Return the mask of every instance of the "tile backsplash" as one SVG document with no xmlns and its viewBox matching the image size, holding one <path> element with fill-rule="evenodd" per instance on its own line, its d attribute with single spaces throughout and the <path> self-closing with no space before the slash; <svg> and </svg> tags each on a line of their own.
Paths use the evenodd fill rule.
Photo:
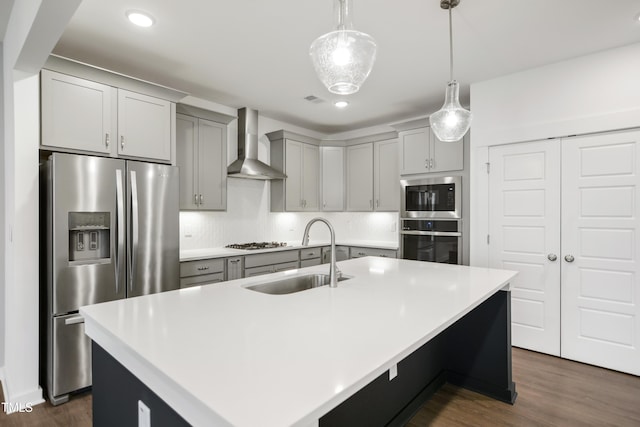
<svg viewBox="0 0 640 427">
<path fill-rule="evenodd" d="M 180 248 L 184 250 L 222 247 L 231 243 L 240 243 L 256 241 L 275 241 L 296 242 L 301 241 L 304 229 L 308 221 L 319 216 L 328 219 L 335 229 L 337 241 L 374 241 L 394 243 L 398 242 L 398 212 L 323 212 L 301 213 L 270 213 L 269 208 L 269 182 L 235 178 L 229 178 L 227 185 L 227 212 L 180 212 Z M 313 224 L 310 233 L 311 241 L 329 241 L 329 233 L 327 227 L 322 224 Z"/>
</svg>

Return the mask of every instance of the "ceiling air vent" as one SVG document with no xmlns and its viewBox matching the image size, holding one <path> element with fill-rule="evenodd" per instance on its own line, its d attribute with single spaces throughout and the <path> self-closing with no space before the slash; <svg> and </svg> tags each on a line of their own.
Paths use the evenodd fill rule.
<svg viewBox="0 0 640 427">
<path fill-rule="evenodd" d="M 309 95 L 305 97 L 304 98 L 304 99 L 312 103 L 319 104 L 325 102 L 324 100 L 314 95 Z"/>
</svg>

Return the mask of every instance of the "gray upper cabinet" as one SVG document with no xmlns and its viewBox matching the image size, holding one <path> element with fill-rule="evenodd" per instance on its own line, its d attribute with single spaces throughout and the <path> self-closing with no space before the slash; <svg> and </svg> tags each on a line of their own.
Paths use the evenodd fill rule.
<svg viewBox="0 0 640 427">
<path fill-rule="evenodd" d="M 399 172 L 398 149 L 398 142 L 396 138 L 392 140 L 377 141 L 374 144 L 374 210 L 379 211 L 398 211 L 400 204 L 400 191 Z"/>
<path fill-rule="evenodd" d="M 180 169 L 180 210 L 225 210 L 227 201 L 226 189 L 227 185 L 227 124 L 179 113 L 176 117 L 176 150 L 177 164 Z M 179 105 L 178 110 L 184 110 Z"/>
<path fill-rule="evenodd" d="M 41 77 L 42 148 L 55 150 L 97 153 L 113 156 L 149 159 L 167 163 L 171 162 L 172 129 L 171 124 L 171 102 L 158 98 L 137 93 L 73 76 L 48 70 L 42 70 Z"/>
<path fill-rule="evenodd" d="M 41 109 L 42 145 L 47 147 L 86 151 L 104 154 L 116 154 L 117 126 L 117 89 L 106 85 L 42 69 L 41 76 Z"/>
<path fill-rule="evenodd" d="M 345 147 L 336 147 L 324 146 L 320 147 L 321 161 L 321 198 L 323 211 L 343 211 L 345 206 L 344 188 L 345 188 Z"/>
<path fill-rule="evenodd" d="M 118 137 L 117 150 L 119 156 L 154 159 L 171 162 L 171 102 L 153 97 L 121 89 L 118 89 Z"/>
<path fill-rule="evenodd" d="M 400 145 L 400 175 L 463 170 L 463 145 L 462 141 L 456 142 L 443 142 L 438 139 L 428 126 L 419 128 L 407 130 L 399 133 Z"/>
<path fill-rule="evenodd" d="M 271 141 L 271 166 L 284 172 L 288 177 L 283 180 L 271 180 L 271 211 L 319 211 L 320 167 L 320 150 L 318 145 L 308 142 L 313 139 L 283 131 L 278 131 L 267 135 Z"/>
<path fill-rule="evenodd" d="M 347 211 L 398 211 L 400 202 L 399 193 L 398 152 L 398 143 L 396 139 L 392 139 L 349 146 L 346 149 L 346 177 Z"/>
<path fill-rule="evenodd" d="M 365 143 L 346 147 L 346 156 L 347 160 L 346 175 L 347 211 L 372 211 L 374 206 L 373 193 L 373 170 L 374 166 L 373 159 L 373 143 Z"/>
</svg>

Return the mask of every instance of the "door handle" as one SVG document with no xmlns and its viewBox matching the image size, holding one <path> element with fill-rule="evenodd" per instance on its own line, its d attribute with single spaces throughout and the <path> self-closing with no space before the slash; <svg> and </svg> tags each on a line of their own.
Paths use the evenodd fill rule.
<svg viewBox="0 0 640 427">
<path fill-rule="evenodd" d="M 85 319 L 80 315 L 79 315 L 65 319 L 64 323 L 66 324 L 64 325 L 71 325 L 75 324 L 84 323 Z"/>
<path fill-rule="evenodd" d="M 199 197 L 199 202 L 201 206 L 203 203 L 203 201 L 204 199 L 202 194 L 200 194 Z"/>
<path fill-rule="evenodd" d="M 557 260 L 557 255 L 553 253 L 549 253 L 547 257 L 549 261 L 553 261 L 552 262 Z"/>
<path fill-rule="evenodd" d="M 198 195 L 196 194 L 194 194 L 194 204 L 197 205 L 198 205 Z"/>
<path fill-rule="evenodd" d="M 115 254 L 115 274 L 116 278 L 115 283 L 116 293 L 119 293 L 120 289 L 120 283 L 122 260 L 124 252 L 125 231 L 124 222 L 125 215 L 124 208 L 124 192 L 122 172 L 119 168 L 116 171 L 116 217 L 117 239 Z"/>
<path fill-rule="evenodd" d="M 137 184 L 136 172 L 131 170 L 131 209 L 132 223 L 131 227 L 132 233 L 132 242 L 130 254 L 130 290 L 133 291 L 136 266 L 136 255 L 138 248 L 139 209 L 138 203 Z"/>
<path fill-rule="evenodd" d="M 570 263 L 574 261 L 576 259 L 571 255 L 569 254 L 564 257 L 565 261 Z"/>
</svg>

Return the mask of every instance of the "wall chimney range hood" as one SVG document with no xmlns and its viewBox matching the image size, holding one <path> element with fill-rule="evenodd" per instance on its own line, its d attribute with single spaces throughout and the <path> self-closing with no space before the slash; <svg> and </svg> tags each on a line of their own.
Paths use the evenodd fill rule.
<svg viewBox="0 0 640 427">
<path fill-rule="evenodd" d="M 231 164 L 228 168 L 228 177 L 264 180 L 279 179 L 285 179 L 287 175 L 258 160 L 258 111 L 247 108 L 242 108 L 238 110 L 238 159 Z"/>
</svg>

